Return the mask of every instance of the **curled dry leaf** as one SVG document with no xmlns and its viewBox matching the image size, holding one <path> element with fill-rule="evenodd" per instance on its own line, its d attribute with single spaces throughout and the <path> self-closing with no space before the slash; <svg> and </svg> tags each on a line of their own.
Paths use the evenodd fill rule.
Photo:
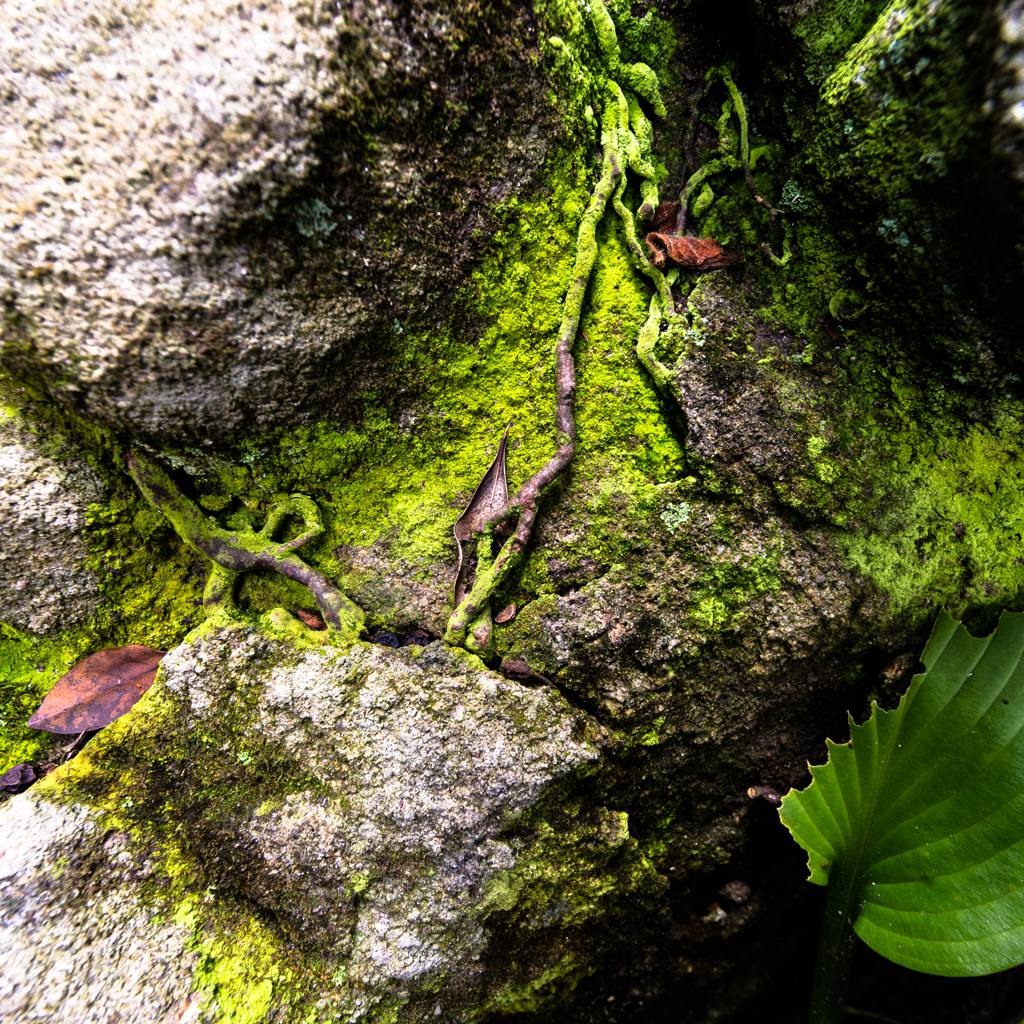
<svg viewBox="0 0 1024 1024">
<path fill-rule="evenodd" d="M 508 494 L 506 470 L 507 440 L 510 423 L 506 427 L 491 465 L 476 488 L 466 509 L 455 523 L 454 531 L 459 553 L 459 566 L 454 591 L 455 607 L 461 603 L 468 591 L 466 580 L 468 572 L 463 544 L 469 542 L 472 536 L 482 530 L 482 523 L 490 514 L 508 509 Z"/>
<path fill-rule="evenodd" d="M 674 234 L 678 223 L 681 205 L 678 201 L 667 201 L 660 204 L 655 211 L 649 226 L 650 232 L 657 234 Z"/>
<path fill-rule="evenodd" d="M 672 266 L 698 270 L 714 270 L 743 262 L 743 257 L 735 253 L 728 252 L 715 240 L 711 238 L 702 239 L 689 236 L 676 236 L 651 232 L 646 237 L 652 261 L 659 269 L 664 270 Z"/>
<path fill-rule="evenodd" d="M 506 678 L 521 682 L 534 682 L 539 681 L 551 685 L 551 681 L 545 677 L 533 671 L 525 658 L 502 659 L 499 670 Z"/>
<path fill-rule="evenodd" d="M 323 618 L 319 614 L 305 610 L 299 609 L 294 612 L 295 616 L 303 622 L 309 629 L 314 630 L 321 631 L 326 629 L 326 624 Z"/>
<path fill-rule="evenodd" d="M 513 603 L 501 610 L 494 618 L 494 622 L 497 624 L 503 624 L 512 620 L 516 613 L 516 605 Z"/>
<path fill-rule="evenodd" d="M 37 779 L 37 774 L 31 765 L 23 763 L 14 766 L 5 772 L 0 778 L 0 790 L 9 794 L 15 794 L 27 788 Z"/>
<path fill-rule="evenodd" d="M 29 727 L 54 733 L 72 734 L 101 729 L 127 712 L 152 685 L 160 662 L 166 653 L 135 644 L 99 651 L 80 662 L 58 680 L 36 712 L 27 723 Z"/>
</svg>

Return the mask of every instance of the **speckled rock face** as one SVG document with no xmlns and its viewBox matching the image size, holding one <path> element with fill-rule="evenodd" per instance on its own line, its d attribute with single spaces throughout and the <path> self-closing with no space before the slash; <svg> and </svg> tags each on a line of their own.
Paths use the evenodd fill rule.
<svg viewBox="0 0 1024 1024">
<path fill-rule="evenodd" d="M 535 34 L 527 13 L 495 5 L 485 13 L 384 3 L 326 4 L 285 0 L 259 5 L 181 1 L 124 6 L 106 0 L 73 3 L 9 3 L 0 11 L 0 183 L 0 291 L 8 309 L 0 349 L 2 364 L 90 416 L 149 438 L 211 440 L 243 429 L 299 423 L 314 410 L 358 413 L 357 383 L 377 379 L 408 317 L 440 316 L 489 205 L 526 186 L 545 155 L 544 125 L 535 115 L 541 80 L 526 56 Z"/>
<path fill-rule="evenodd" d="M 84 461 L 45 452 L 40 438 L 15 417 L 0 414 L 0 563 L 0 621 L 42 635 L 82 623 L 95 609 L 100 599 L 97 576 L 85 565 L 88 553 L 85 531 L 88 506 L 102 496 L 101 484 Z"/>
<path fill-rule="evenodd" d="M 199 729 L 206 720 L 224 715 L 227 692 L 239 686 L 260 688 L 248 736 L 273 745 L 329 790 L 328 795 L 294 794 L 277 805 L 255 808 L 239 822 L 233 845 L 247 857 L 242 873 L 249 896 L 292 920 L 304 939 L 346 959 L 349 977 L 369 990 L 368 1001 L 407 994 L 410 986 L 441 970 L 446 976 L 480 956 L 487 942 L 479 917 L 487 884 L 516 863 L 513 850 L 498 838 L 504 825 L 534 803 L 550 782 L 598 756 L 593 743 L 573 735 L 584 719 L 560 698 L 545 690 L 532 690 L 485 671 L 436 643 L 407 658 L 384 648 L 361 645 L 348 655 L 307 654 L 295 664 L 272 665 L 281 653 L 258 634 L 226 631 L 177 649 L 164 660 L 165 686 L 190 701 Z"/>
<path fill-rule="evenodd" d="M 228 907 L 274 917 L 289 940 L 330 970 L 326 987 L 334 1019 L 358 1021 L 422 995 L 433 978 L 470 993 L 490 939 L 483 920 L 517 863 L 516 841 L 502 838 L 507 827 L 537 802 L 554 781 L 598 759 L 595 725 L 548 688 L 530 689 L 486 671 L 476 660 L 436 645 L 399 651 L 359 644 L 349 653 L 294 650 L 251 629 L 222 629 L 170 652 L 153 695 L 94 743 L 84 756 L 108 778 L 103 790 L 121 820 L 158 800 L 171 817 L 173 842 L 186 842 L 173 861 L 210 879 L 194 937 L 153 916 L 157 907 L 183 918 L 159 880 L 169 869 L 159 853 L 149 860 L 122 848 L 109 819 L 92 811 L 33 802 L 33 790 L 2 807 L 0 829 L 12 838 L 0 870 L 12 879 L 4 893 L 8 927 L 21 928 L 43 901 L 67 899 L 69 885 L 49 881 L 53 865 L 71 843 L 102 883 L 102 895 L 83 901 L 82 916 L 53 927 L 41 919 L 18 940 L 18 956 L 0 963 L 0 991 L 21 998 L 22 1020 L 55 1020 L 40 1009 L 53 992 L 41 982 L 64 955 L 70 970 L 84 966 L 101 950 L 102 970 L 74 970 L 80 1020 L 137 987 L 137 1006 L 122 1009 L 124 1022 L 160 1020 L 155 1003 L 170 1005 L 201 989 L 211 1020 L 228 1011 L 223 992 L 208 992 L 185 950 L 203 941 L 204 921 L 219 921 Z M 168 771 L 132 784 L 118 761 L 149 728 L 157 738 L 210 754 L 197 764 L 167 756 Z M 208 785 L 221 764 L 246 794 L 212 807 Z M 146 980 L 128 962 L 153 965 Z M 111 915 L 97 937 L 94 916 Z"/>
<path fill-rule="evenodd" d="M 186 949 L 190 929 L 139 903 L 136 886 L 152 872 L 153 864 L 138 864 L 125 847 L 125 836 L 106 833 L 91 810 L 58 806 L 28 793 L 0 807 L 0 947 L 0 1021 L 51 1024 L 161 1021 L 178 1006 L 188 1006 L 196 955 Z"/>
</svg>

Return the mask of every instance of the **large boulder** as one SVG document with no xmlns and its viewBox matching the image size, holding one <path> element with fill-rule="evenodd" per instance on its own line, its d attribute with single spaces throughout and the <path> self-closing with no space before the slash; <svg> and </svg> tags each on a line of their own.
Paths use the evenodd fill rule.
<svg viewBox="0 0 1024 1024">
<path fill-rule="evenodd" d="M 73 4 L 11 3 L 0 12 L 0 74 L 3 96 L 0 166 L 0 293 L 6 306 L 0 362 L 87 416 L 148 438 L 204 441 L 306 420 L 315 413 L 360 414 L 359 388 L 387 379 L 387 359 L 410 320 L 439 320 L 487 221 L 489 206 L 525 188 L 543 162 L 548 145 L 542 81 L 530 54 L 537 34 L 529 11 L 513 6 L 433 8 L 431 4 L 280 2 L 259 5 L 193 0 L 131 8 L 106 0 Z"/>
<path fill-rule="evenodd" d="M 513 907 L 526 883 L 516 876 L 521 845 L 505 835 L 558 782 L 598 760 L 601 729 L 549 688 L 531 689 L 488 672 L 475 660 L 438 644 L 399 652 L 361 644 L 348 653 L 295 649 L 249 629 L 225 628 L 183 644 L 164 659 L 160 680 L 144 701 L 69 766 L 0 809 L 4 837 L 2 999 L 10 1019 L 159 1021 L 198 991 L 210 1021 L 233 1003 L 262 999 L 262 1011 L 326 999 L 339 1019 L 362 1020 L 413 1001 L 468 1007 L 489 989 L 478 963 L 500 936 L 486 924 L 490 911 Z M 280 922 L 276 937 L 267 931 L 260 961 L 231 980 L 202 959 L 232 960 L 247 934 L 267 919 Z M 613 814 L 613 829 L 595 844 L 616 850 L 629 836 Z M 296 964 L 294 950 L 304 951 L 301 977 L 286 985 L 283 972 Z M 201 901 L 181 883 L 201 879 L 206 891 Z M 154 826 L 154 844 L 136 842 Z M 217 933 L 219 953 L 206 942 Z M 242 919 L 224 922 L 246 906 Z"/>
</svg>

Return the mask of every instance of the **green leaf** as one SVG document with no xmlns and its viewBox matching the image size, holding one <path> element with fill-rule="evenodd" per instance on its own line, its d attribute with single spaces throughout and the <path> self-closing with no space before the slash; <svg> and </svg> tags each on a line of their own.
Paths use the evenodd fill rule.
<svg viewBox="0 0 1024 1024">
<path fill-rule="evenodd" d="M 856 934 L 878 952 L 902 966 L 947 977 L 988 974 L 1024 962 L 1024 665 L 1024 614 L 1004 613 L 994 634 L 977 639 L 943 611 L 921 657 L 927 671 L 915 677 L 896 711 L 883 711 L 873 704 L 871 717 L 862 727 L 851 723 L 850 745 L 829 744 L 829 763 L 811 768 L 812 784 L 802 792 L 792 791 L 782 801 L 780 817 L 809 856 L 811 882 L 849 887 L 849 912 Z"/>
</svg>

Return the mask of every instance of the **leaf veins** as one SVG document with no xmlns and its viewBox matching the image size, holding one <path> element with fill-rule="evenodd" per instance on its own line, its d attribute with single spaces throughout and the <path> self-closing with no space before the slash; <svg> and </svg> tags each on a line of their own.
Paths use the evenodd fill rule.
<svg viewBox="0 0 1024 1024">
<path fill-rule="evenodd" d="M 166 653 L 141 645 L 132 644 L 100 651 L 84 659 L 58 680 L 27 724 L 31 728 L 61 734 L 74 734 L 103 728 L 130 710 L 152 685 L 160 662 Z"/>
</svg>

